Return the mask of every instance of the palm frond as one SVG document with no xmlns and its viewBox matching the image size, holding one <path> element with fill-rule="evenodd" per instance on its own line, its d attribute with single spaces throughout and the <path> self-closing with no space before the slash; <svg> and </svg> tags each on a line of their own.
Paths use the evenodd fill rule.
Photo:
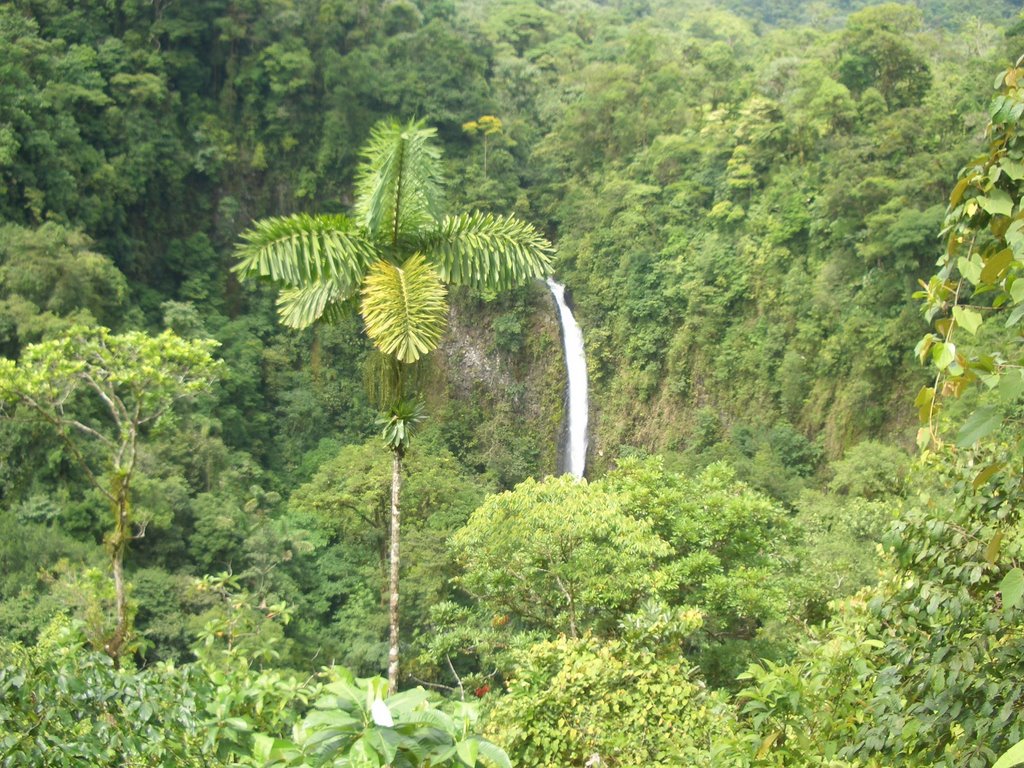
<svg viewBox="0 0 1024 768">
<path fill-rule="evenodd" d="M 328 322 L 339 320 L 351 306 L 352 291 L 343 292 L 336 281 L 328 280 L 313 283 L 299 288 L 284 288 L 280 291 L 277 301 L 278 314 L 283 325 L 296 329 L 307 328 L 319 319 Z"/>
<path fill-rule="evenodd" d="M 242 243 L 235 248 L 239 262 L 232 269 L 243 278 L 266 277 L 288 288 L 299 289 L 310 288 L 313 294 L 330 290 L 333 301 L 351 295 L 357 290 L 369 265 L 378 258 L 375 248 L 353 225 L 350 219 L 341 215 L 319 216 L 296 214 L 285 217 L 273 217 L 257 221 L 241 235 Z"/>
<path fill-rule="evenodd" d="M 431 142 L 437 131 L 416 121 L 403 125 L 393 120 L 380 122 L 372 129 L 370 139 L 362 151 L 363 160 L 356 178 L 356 215 L 359 222 L 375 241 L 396 247 L 415 238 L 417 234 L 434 226 L 440 214 L 442 178 L 441 173 L 440 150 Z"/>
<path fill-rule="evenodd" d="M 422 244 L 422 248 L 427 257 L 436 267 L 443 282 L 466 285 L 479 289 L 504 290 L 524 283 L 533 278 L 540 278 L 550 273 L 553 245 L 531 225 L 512 216 L 475 213 L 446 217 L 436 232 Z"/>
<path fill-rule="evenodd" d="M 420 356 L 436 348 L 445 329 L 447 318 L 446 288 L 439 282 L 436 272 L 419 254 L 414 254 L 400 268 L 380 260 L 372 266 L 364 282 L 361 309 L 367 334 L 380 351 L 405 363 L 415 362 Z"/>
</svg>

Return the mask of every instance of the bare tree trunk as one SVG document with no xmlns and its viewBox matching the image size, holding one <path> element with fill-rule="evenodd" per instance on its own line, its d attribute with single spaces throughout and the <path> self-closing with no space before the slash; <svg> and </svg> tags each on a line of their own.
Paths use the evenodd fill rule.
<svg viewBox="0 0 1024 768">
<path fill-rule="evenodd" d="M 115 590 L 116 625 L 112 635 L 105 645 L 104 651 L 117 663 L 127 636 L 128 627 L 126 586 L 124 577 L 123 562 L 129 536 L 129 500 L 120 493 L 115 511 L 116 518 L 114 534 L 110 541 L 110 552 Z"/>
<path fill-rule="evenodd" d="M 570 637 L 577 638 L 578 634 L 576 622 L 576 614 L 575 603 L 573 595 L 566 587 L 561 578 L 556 573 L 555 579 L 567 602 L 569 623 L 570 623 Z"/>
<path fill-rule="evenodd" d="M 400 513 L 399 502 L 401 483 L 401 472 L 402 450 L 393 451 L 391 503 L 390 551 L 389 615 L 390 629 L 390 642 L 388 660 L 388 672 L 389 690 L 392 694 L 397 691 L 399 664 L 399 581 L 400 553 L 399 547 L 400 539 Z"/>
</svg>

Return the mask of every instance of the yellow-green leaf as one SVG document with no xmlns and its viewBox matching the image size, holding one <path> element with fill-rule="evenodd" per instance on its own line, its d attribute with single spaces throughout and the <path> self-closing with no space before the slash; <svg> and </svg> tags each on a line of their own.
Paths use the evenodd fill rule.
<svg viewBox="0 0 1024 768">
<path fill-rule="evenodd" d="M 1013 260 L 1013 253 L 1011 249 L 1007 248 L 998 252 L 986 261 L 980 275 L 982 283 L 991 284 L 996 283 L 1005 273 Z"/>
<path fill-rule="evenodd" d="M 958 325 L 971 334 L 975 336 L 982 323 L 983 319 L 980 313 L 965 306 L 959 305 L 953 308 L 953 315 Z"/>
<path fill-rule="evenodd" d="M 935 390 L 933 387 L 922 387 L 915 400 L 915 404 L 919 411 L 919 420 L 923 423 L 928 423 L 934 402 Z"/>
<path fill-rule="evenodd" d="M 763 739 L 756 754 L 756 759 L 762 759 L 767 756 L 771 748 L 781 733 L 780 731 L 776 730 Z"/>
<path fill-rule="evenodd" d="M 997 561 L 1001 543 L 1003 539 L 1003 531 L 999 530 L 986 547 L 985 556 L 986 561 L 991 565 Z M 992 469 L 991 467 L 985 469 L 981 474 Z M 975 488 L 979 487 L 975 484 Z"/>
<path fill-rule="evenodd" d="M 989 465 L 979 472 L 972 484 L 975 491 L 983 485 L 997 472 L 1005 465 L 1001 462 L 997 462 Z"/>
<path fill-rule="evenodd" d="M 1013 201 L 1009 194 L 1005 191 L 1000 189 L 993 189 L 985 196 L 978 196 L 977 200 L 982 209 L 991 215 L 1003 215 L 1008 216 L 1012 215 L 1013 209 Z"/>
<path fill-rule="evenodd" d="M 446 291 L 436 273 L 420 254 L 414 254 L 400 268 L 382 260 L 372 266 L 364 282 L 361 309 L 367 334 L 380 351 L 405 363 L 411 363 L 436 348 L 445 330 L 447 319 Z"/>
<path fill-rule="evenodd" d="M 932 348 L 932 357 L 934 365 L 941 370 L 947 369 L 956 359 L 956 348 L 954 344 L 950 342 L 946 342 L 942 344 L 936 345 Z"/>
<path fill-rule="evenodd" d="M 950 197 L 950 207 L 955 207 L 960 202 L 971 178 L 965 177 L 958 181 L 953 190 Z"/>
<path fill-rule="evenodd" d="M 993 766 L 993 768 L 1012 768 L 1024 762 L 1024 740 L 1016 744 L 1004 753 Z"/>
</svg>

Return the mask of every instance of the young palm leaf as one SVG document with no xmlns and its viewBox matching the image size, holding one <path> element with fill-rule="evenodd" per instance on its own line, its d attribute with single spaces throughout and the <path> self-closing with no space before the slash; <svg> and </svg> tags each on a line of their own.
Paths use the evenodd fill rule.
<svg viewBox="0 0 1024 768">
<path fill-rule="evenodd" d="M 411 397 L 397 400 L 376 420 L 376 424 L 382 428 L 382 438 L 389 449 L 400 454 L 404 453 L 408 447 L 413 429 L 426 418 L 425 405 L 420 397 Z"/>
<path fill-rule="evenodd" d="M 382 260 L 372 266 L 364 281 L 361 309 L 367 335 L 384 354 L 393 356 L 403 363 L 413 363 L 422 355 L 436 348 L 445 329 L 447 317 L 446 289 L 439 281 L 436 273 L 420 254 L 414 254 L 400 268 Z"/>
<path fill-rule="evenodd" d="M 385 121 L 375 125 L 368 143 L 362 152 L 364 161 L 359 170 L 356 183 L 356 215 L 360 224 L 375 241 L 396 251 L 413 244 L 424 232 L 434 229 L 441 212 L 441 173 L 440 152 L 431 142 L 437 130 L 424 127 L 422 122 L 413 122 L 404 126 L 396 121 Z"/>
</svg>

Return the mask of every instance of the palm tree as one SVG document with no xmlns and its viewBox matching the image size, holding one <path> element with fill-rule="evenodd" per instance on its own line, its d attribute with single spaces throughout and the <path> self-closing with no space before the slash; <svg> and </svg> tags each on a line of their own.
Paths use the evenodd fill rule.
<svg viewBox="0 0 1024 768">
<path fill-rule="evenodd" d="M 499 292 L 548 274 L 552 246 L 534 227 L 513 217 L 479 213 L 442 216 L 441 152 L 432 141 L 437 131 L 418 122 L 383 121 L 375 126 L 364 149 L 355 184 L 356 200 L 353 216 L 300 214 L 257 221 L 242 236 L 234 269 L 242 278 L 265 277 L 279 285 L 278 310 L 283 324 L 299 329 L 340 316 L 354 306 L 357 296 L 367 336 L 381 353 L 393 359 L 400 370 L 439 346 L 447 321 L 446 283 Z M 393 457 L 390 551 L 390 636 L 388 675 L 392 691 L 397 688 L 399 652 L 398 589 L 401 467 L 411 428 L 422 418 L 422 411 L 400 385 L 382 415 L 383 435 Z"/>
</svg>

